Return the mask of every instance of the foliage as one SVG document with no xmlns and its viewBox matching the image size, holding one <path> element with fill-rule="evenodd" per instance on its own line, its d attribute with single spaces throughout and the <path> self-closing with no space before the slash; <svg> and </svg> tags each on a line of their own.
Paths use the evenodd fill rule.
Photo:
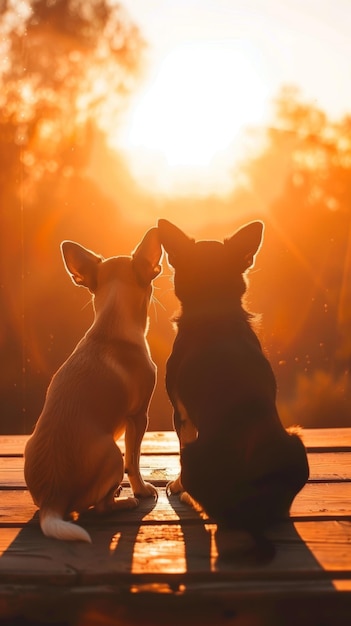
<svg viewBox="0 0 351 626">
<path fill-rule="evenodd" d="M 267 223 L 267 237 L 260 262 L 265 273 L 261 275 L 262 287 L 258 287 L 259 310 L 263 313 L 266 343 L 277 373 L 283 400 L 291 399 L 292 421 L 311 422 L 310 416 L 306 416 L 296 397 L 302 394 L 302 380 L 305 391 L 309 379 L 311 396 L 323 388 L 324 397 L 342 377 L 345 394 L 344 406 L 348 406 L 351 426 L 350 388 L 351 344 L 350 334 L 351 316 L 351 115 L 337 121 L 331 120 L 315 106 L 304 102 L 296 89 L 284 89 L 277 99 L 273 126 L 267 129 L 265 151 L 256 159 L 249 163 L 246 171 L 250 185 L 250 197 L 259 198 L 264 219 Z M 338 413 L 338 403 L 334 403 L 334 413 L 329 412 L 329 425 L 345 424 L 345 411 Z M 326 410 L 318 423 L 315 411 L 316 426 L 326 420 Z M 321 383 L 323 375 L 329 379 L 329 385 Z"/>
<path fill-rule="evenodd" d="M 123 101 L 121 96 L 130 89 L 138 68 L 143 42 L 137 29 L 131 22 L 120 4 L 111 0 L 93 0 L 89 2 L 82 0 L 24 0 L 20 3 L 15 0 L 7 0 L 1 8 L 0 35 L 3 62 L 0 68 L 0 169 L 1 183 L 27 178 L 39 180 L 45 172 L 71 175 L 87 163 L 91 138 L 91 121 L 106 128 L 111 123 L 116 124 L 117 115 Z"/>
<path fill-rule="evenodd" d="M 59 251 L 61 239 L 78 237 L 84 244 L 84 235 L 100 224 L 100 242 L 103 228 L 113 235 L 118 212 L 84 176 L 90 157 L 94 127 L 107 128 L 118 123 L 118 117 L 126 95 L 133 86 L 141 66 L 140 61 L 144 44 L 140 34 L 119 3 L 113 0 L 3 0 L 0 4 L 0 352 L 3 365 L 0 382 L 2 426 L 5 432 L 30 431 L 39 413 L 50 375 L 64 359 L 79 335 L 81 320 L 71 323 L 59 311 L 56 298 L 61 299 L 65 283 Z M 100 243 L 97 236 L 91 247 Z"/>
</svg>

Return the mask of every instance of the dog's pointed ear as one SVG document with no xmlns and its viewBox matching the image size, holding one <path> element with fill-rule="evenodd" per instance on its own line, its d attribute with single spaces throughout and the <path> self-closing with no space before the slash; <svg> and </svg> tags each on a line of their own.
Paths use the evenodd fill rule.
<svg viewBox="0 0 351 626">
<path fill-rule="evenodd" d="M 63 241 L 61 244 L 61 251 L 65 267 L 73 282 L 79 286 L 83 286 L 88 288 L 93 293 L 95 292 L 97 285 L 97 277 L 98 265 L 102 262 L 103 257 L 95 253 L 72 241 Z"/>
<path fill-rule="evenodd" d="M 194 240 L 190 238 L 180 229 L 169 221 L 161 218 L 158 222 L 158 227 L 161 243 L 165 249 L 168 255 L 168 262 L 174 267 L 181 258 L 184 257 L 194 244 Z"/>
<path fill-rule="evenodd" d="M 259 221 L 254 221 L 242 227 L 230 238 L 225 240 L 224 244 L 231 257 L 242 273 L 244 272 L 254 265 L 255 257 L 261 246 L 263 238 L 264 226 L 263 222 Z"/>
<path fill-rule="evenodd" d="M 160 273 L 162 268 L 161 264 L 162 254 L 162 250 L 158 231 L 155 227 L 147 231 L 142 240 L 138 245 L 132 254 L 134 265 L 138 278 L 143 286 L 149 285 Z"/>
</svg>

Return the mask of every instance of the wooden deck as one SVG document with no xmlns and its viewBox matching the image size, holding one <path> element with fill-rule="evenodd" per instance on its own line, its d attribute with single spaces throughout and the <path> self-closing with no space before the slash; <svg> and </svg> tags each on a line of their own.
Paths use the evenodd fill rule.
<svg viewBox="0 0 351 626">
<path fill-rule="evenodd" d="M 79 521 L 91 533 L 93 544 L 61 542 L 45 538 L 39 529 L 37 513 L 25 485 L 23 475 L 23 452 L 26 436 L 0 436 L 0 624 L 70 623 L 80 626 L 105 625 L 171 625 L 298 626 L 349 626 L 351 622 L 351 429 L 304 430 L 303 437 L 308 450 L 311 473 L 309 482 L 293 503 L 290 520 L 268 531 L 276 552 L 272 558 L 257 560 L 250 551 L 246 553 L 236 533 L 219 533 L 213 523 L 179 501 L 177 497 L 166 497 L 165 484 L 178 473 L 178 447 L 174 433 L 147 433 L 142 448 L 142 474 L 159 487 L 159 502 L 143 501 L 137 509 L 99 518 L 90 513 Z"/>
</svg>

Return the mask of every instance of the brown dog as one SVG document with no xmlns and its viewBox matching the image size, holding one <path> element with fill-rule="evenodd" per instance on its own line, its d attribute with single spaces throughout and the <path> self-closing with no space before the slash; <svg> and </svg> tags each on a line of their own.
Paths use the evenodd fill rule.
<svg viewBox="0 0 351 626">
<path fill-rule="evenodd" d="M 255 256 L 261 245 L 263 226 L 262 222 L 253 222 L 243 227 L 223 243 L 216 241 L 195 241 L 189 238 L 178 228 L 163 218 L 158 225 L 161 242 L 168 254 L 169 263 L 175 268 L 174 288 L 181 305 L 181 311 L 177 320 L 178 330 L 171 355 L 167 363 L 166 385 L 174 410 L 174 425 L 180 441 L 181 453 L 181 476 L 168 486 L 169 493 L 187 492 L 213 518 L 220 524 L 245 529 L 257 535 L 269 523 L 288 515 L 292 500 L 308 479 L 309 472 L 305 449 L 297 434 L 287 432 L 281 424 L 276 407 L 276 381 L 270 365 L 250 324 L 250 317 L 241 304 L 246 288 L 244 274 L 253 265 Z"/>
<path fill-rule="evenodd" d="M 156 488 L 142 479 L 139 468 L 140 446 L 148 422 L 148 408 L 155 383 L 155 366 L 151 359 L 146 339 L 147 311 L 152 292 L 151 281 L 161 272 L 160 261 L 162 254 L 157 228 L 151 228 L 147 233 L 132 255 L 115 257 L 106 260 L 75 243 L 66 240 L 61 246 L 65 267 L 75 283 L 88 288 L 93 295 L 95 316 L 93 324 L 70 356 L 53 377 L 48 390 L 43 410 L 25 450 L 25 478 L 35 504 L 40 508 L 40 524 L 44 534 L 58 539 L 92 541 L 84 528 L 63 519 L 73 512 L 81 512 L 93 507 L 100 512 L 138 505 L 136 498 L 117 498 L 125 470 L 128 474 L 134 496 L 157 496 Z M 122 454 L 115 442 L 125 432 L 125 469 Z"/>
</svg>

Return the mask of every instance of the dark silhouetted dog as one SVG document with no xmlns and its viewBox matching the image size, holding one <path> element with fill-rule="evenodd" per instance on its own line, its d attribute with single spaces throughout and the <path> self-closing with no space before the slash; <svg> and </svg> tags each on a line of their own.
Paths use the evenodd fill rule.
<svg viewBox="0 0 351 626">
<path fill-rule="evenodd" d="M 178 329 L 171 355 L 167 363 L 166 385 L 174 410 L 174 425 L 180 441 L 181 455 L 181 472 L 179 477 L 168 486 L 169 493 L 187 492 L 218 524 L 245 529 L 255 534 L 272 522 L 288 516 L 291 503 L 308 479 L 309 471 L 305 448 L 296 432 L 288 432 L 282 425 L 276 409 L 276 381 L 270 365 L 250 324 L 250 316 L 242 307 L 242 298 L 246 290 L 245 273 L 252 266 L 262 240 L 263 224 L 258 221 L 247 224 L 222 243 L 217 241 L 194 241 L 167 220 L 161 219 L 158 224 L 160 240 L 168 254 L 169 263 L 175 268 L 174 288 L 181 305 L 181 311 L 177 320 Z"/>
</svg>

